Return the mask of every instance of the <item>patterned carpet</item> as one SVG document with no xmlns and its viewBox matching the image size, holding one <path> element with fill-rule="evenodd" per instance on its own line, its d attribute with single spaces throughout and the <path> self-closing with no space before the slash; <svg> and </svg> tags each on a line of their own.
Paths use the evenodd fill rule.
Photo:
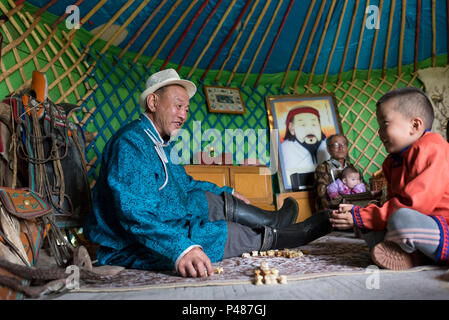
<svg viewBox="0 0 449 320">
<path fill-rule="evenodd" d="M 268 267 L 278 269 L 280 275 L 287 275 L 288 282 L 330 276 L 366 273 L 368 267 L 374 265 L 370 258 L 368 247 L 363 240 L 356 238 L 350 233 L 340 233 L 334 232 L 307 245 L 299 248 L 307 253 L 301 257 L 291 258 L 262 256 L 242 258 L 242 257 L 227 259 L 219 263 L 213 264 L 214 268 L 222 267 L 224 272 L 205 278 L 184 278 L 177 275 L 173 272 L 158 272 L 127 269 L 123 270 L 113 282 L 101 283 L 82 283 L 80 288 L 71 292 L 103 292 L 137 290 L 161 288 L 193 287 L 241 284 L 254 284 L 254 270 L 259 268 L 264 260 Z M 418 271 L 427 269 L 430 267 L 418 267 L 408 271 Z M 393 272 L 383 270 L 380 272 Z"/>
</svg>

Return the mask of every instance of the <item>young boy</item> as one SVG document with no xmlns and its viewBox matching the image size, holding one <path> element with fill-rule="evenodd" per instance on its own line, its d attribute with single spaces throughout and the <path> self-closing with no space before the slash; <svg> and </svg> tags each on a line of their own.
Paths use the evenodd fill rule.
<svg viewBox="0 0 449 320">
<path fill-rule="evenodd" d="M 349 166 L 342 171 L 341 178 L 336 180 L 327 187 L 327 191 L 330 199 L 334 199 L 339 197 L 341 195 L 346 195 L 359 193 L 366 192 L 366 188 L 365 184 L 361 180 L 360 173 L 355 167 Z"/>
<path fill-rule="evenodd" d="M 372 203 L 364 207 L 344 204 L 332 213 L 331 222 L 336 229 L 345 229 L 354 226 L 360 228 L 367 243 L 372 248 L 371 257 L 378 266 L 386 269 L 401 270 L 424 264 L 430 259 L 438 263 L 447 263 L 449 259 L 449 145 L 440 134 L 430 132 L 434 116 L 432 105 L 424 92 L 416 88 L 408 87 L 394 90 L 381 97 L 377 104 L 376 114 L 379 125 L 379 136 L 389 154 L 383 164 L 383 171 L 387 180 L 387 201 L 380 207 Z"/>
</svg>

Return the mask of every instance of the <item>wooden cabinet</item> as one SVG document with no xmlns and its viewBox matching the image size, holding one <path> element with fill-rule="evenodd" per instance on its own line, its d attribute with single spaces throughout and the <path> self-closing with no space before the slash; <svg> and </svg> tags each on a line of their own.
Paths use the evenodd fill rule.
<svg viewBox="0 0 449 320">
<path fill-rule="evenodd" d="M 302 191 L 300 192 L 293 192 L 277 194 L 276 197 L 276 204 L 277 208 L 281 207 L 285 198 L 290 197 L 294 198 L 298 202 L 299 208 L 299 212 L 298 217 L 296 222 L 301 222 L 310 217 L 315 210 L 315 197 L 313 192 L 307 191 Z"/>
<path fill-rule="evenodd" d="M 220 186 L 229 186 L 235 189 L 235 191 L 244 195 L 250 200 L 252 204 L 261 208 L 269 210 L 274 210 L 275 206 L 273 202 L 272 182 L 270 172 L 268 168 L 263 166 L 240 166 L 218 165 L 185 165 L 186 172 L 194 178 L 200 180 L 212 182 Z"/>
</svg>

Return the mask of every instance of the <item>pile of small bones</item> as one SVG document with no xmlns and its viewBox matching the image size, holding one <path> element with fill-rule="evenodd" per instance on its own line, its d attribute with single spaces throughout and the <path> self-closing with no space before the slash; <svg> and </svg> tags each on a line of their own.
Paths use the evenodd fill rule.
<svg viewBox="0 0 449 320">
<path fill-rule="evenodd" d="M 255 281 L 255 285 L 268 284 L 275 284 L 278 282 L 281 284 L 287 284 L 287 275 L 279 275 L 279 270 L 273 268 L 269 269 L 266 261 L 262 261 L 259 269 L 254 269 Z M 293 258 L 302 257 L 303 255 L 309 253 L 305 250 L 291 249 L 278 250 L 258 251 L 252 251 L 252 253 L 243 253 L 242 257 L 246 258 L 252 256 L 254 257 L 259 256 L 278 257 Z M 219 274 L 223 273 L 223 267 L 218 267 L 214 269 L 214 274 Z"/>
<path fill-rule="evenodd" d="M 278 249 L 274 250 L 262 251 L 252 251 L 252 253 L 244 253 L 243 252 L 242 257 L 246 258 L 252 256 L 254 257 L 259 256 L 277 257 L 294 258 L 301 257 L 306 253 L 308 253 L 304 250 L 292 249 L 276 250 Z"/>
<path fill-rule="evenodd" d="M 281 284 L 286 284 L 287 282 L 287 276 L 285 275 L 279 275 L 279 270 L 272 268 L 270 269 L 265 261 L 261 261 L 260 269 L 255 269 L 254 271 L 255 279 L 254 281 L 255 285 L 267 284 L 268 285 L 275 284 L 278 282 Z"/>
</svg>

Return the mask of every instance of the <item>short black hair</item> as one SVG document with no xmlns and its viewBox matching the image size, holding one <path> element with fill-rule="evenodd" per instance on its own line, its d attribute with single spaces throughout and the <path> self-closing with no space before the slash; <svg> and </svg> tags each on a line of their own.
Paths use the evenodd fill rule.
<svg viewBox="0 0 449 320">
<path fill-rule="evenodd" d="M 347 145 L 349 142 L 346 136 L 342 134 L 338 133 L 332 135 L 327 138 L 326 143 L 329 148 L 331 147 L 332 141 L 334 137 L 343 137 L 345 140 Z"/>
<path fill-rule="evenodd" d="M 434 112 L 432 104 L 430 100 L 427 96 L 421 89 L 414 87 L 402 87 L 404 88 L 395 89 L 387 93 L 380 98 L 376 105 L 377 112 L 383 104 L 392 99 L 397 98 L 396 102 L 393 106 L 394 110 L 406 117 L 420 117 L 423 121 L 426 129 L 431 129 L 434 119 Z"/>
</svg>

